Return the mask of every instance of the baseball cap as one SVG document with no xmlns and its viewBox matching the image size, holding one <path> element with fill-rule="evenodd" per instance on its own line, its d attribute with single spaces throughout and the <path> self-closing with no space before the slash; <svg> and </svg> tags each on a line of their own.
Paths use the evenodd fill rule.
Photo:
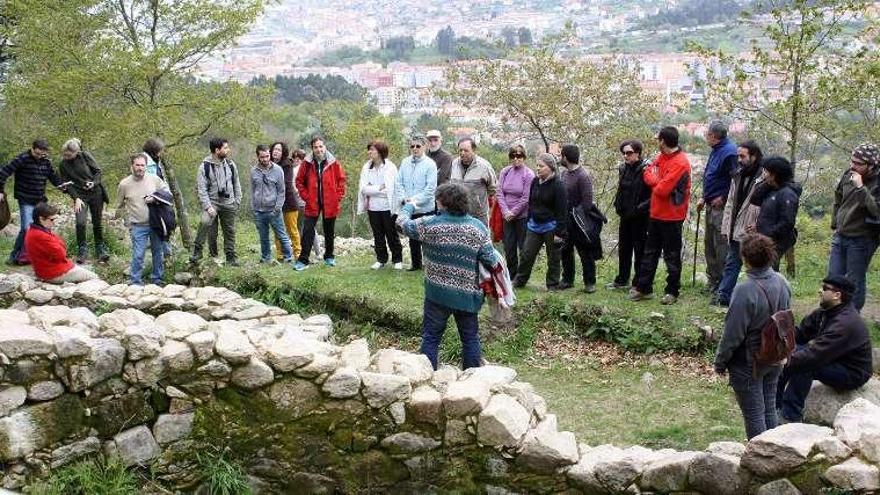
<svg viewBox="0 0 880 495">
<path fill-rule="evenodd" d="M 439 130 L 433 129 L 426 133 L 426 137 L 429 138 L 435 137 L 439 138 L 443 138 Z"/>
</svg>

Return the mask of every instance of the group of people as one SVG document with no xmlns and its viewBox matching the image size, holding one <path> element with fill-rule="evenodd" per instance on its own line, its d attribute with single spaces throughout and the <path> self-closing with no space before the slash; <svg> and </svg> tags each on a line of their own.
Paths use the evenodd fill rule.
<svg viewBox="0 0 880 495">
<path fill-rule="evenodd" d="M 562 145 L 559 155 L 538 153 L 533 171 L 527 164 L 527 149 L 519 145 L 509 148 L 509 163 L 497 174 L 469 136 L 457 141 L 457 158 L 442 149 L 442 133 L 434 130 L 409 139 L 409 153 L 397 166 L 389 158 L 389 145 L 377 139 L 368 143 L 357 191 L 357 213 L 367 213 L 374 239 L 375 271 L 390 263 L 396 271 L 404 269 L 400 233 L 408 236 L 412 271 L 426 271 L 422 352 L 437 366 L 437 349 L 448 317 L 454 316 L 464 346 L 464 367 L 480 365 L 478 317 L 487 281 L 501 294 L 527 284 L 540 248 L 546 249 L 548 266 L 545 283 L 549 290 L 566 290 L 575 285 L 575 251 L 580 259 L 585 292 L 596 291 L 596 260 L 602 256 L 601 229 L 606 220 L 594 201 L 592 177 L 581 161 L 577 145 Z M 795 223 L 801 189 L 794 181 L 794 166 L 783 157 L 765 157 L 755 141 L 733 143 L 723 122 L 712 122 L 705 136 L 711 148 L 696 209 L 706 212 L 705 245 L 710 303 L 729 307 L 715 365 L 718 372 L 728 372 L 751 437 L 776 424 L 776 404 L 786 420 L 799 421 L 812 377 L 841 388 L 859 387 L 870 375 L 871 357 L 867 331 L 858 313 L 864 304 L 866 271 L 880 240 L 880 149 L 866 143 L 852 150 L 851 163 L 837 185 L 832 214 L 831 256 L 818 310 L 804 319 L 798 330 L 798 348 L 785 365 L 755 366 L 751 357 L 768 316 L 791 305 L 788 283 L 778 272 L 779 258 L 797 242 Z M 14 175 L 22 227 L 10 257 L 10 263 L 32 262 L 38 278 L 54 282 L 81 281 L 95 275 L 77 265 L 87 261 L 86 216 L 91 214 L 97 261 L 108 258 L 101 231 L 102 205 L 109 202 L 99 166 L 76 138 L 64 144 L 58 175 L 49 161 L 46 141 L 40 140 L 0 170 L 0 200 L 7 179 Z M 659 153 L 649 162 L 642 142 L 628 139 L 619 145 L 621 161 L 613 206 L 619 217 L 618 270 L 608 289 L 628 289 L 632 302 L 652 298 L 656 269 L 662 255 L 668 273 L 661 304 L 675 304 L 681 287 L 683 228 L 691 198 L 692 169 L 675 127 L 663 127 L 655 137 Z M 334 229 L 347 186 L 344 169 L 319 136 L 310 140 L 311 153 L 290 150 L 284 142 L 257 146 L 250 173 L 252 210 L 260 239 L 261 263 L 291 262 L 297 271 L 308 268 L 320 217 L 324 235 L 323 264 L 334 267 Z M 173 202 L 164 178 L 163 143 L 151 138 L 130 160 L 131 173 L 117 187 L 117 215 L 125 219 L 132 242 L 131 284 L 143 284 L 143 260 L 148 246 L 152 254 L 152 283 L 162 284 L 164 255 L 171 249 L 167 239 L 174 227 Z M 236 220 L 243 196 L 238 166 L 229 158 L 229 142 L 215 137 L 196 173 L 198 198 L 202 212 L 190 262 L 199 262 L 206 241 L 211 255 L 217 256 L 217 235 L 222 231 L 227 264 L 238 265 L 235 247 Z M 45 201 L 48 181 L 71 197 L 76 212 L 77 264 L 68 261 L 63 241 L 51 231 L 59 210 Z M 494 249 L 489 227 L 492 213 L 500 217 L 504 264 Z M 743 265 L 747 278 L 737 284 Z M 275 252 L 272 256 L 271 233 L 275 233 Z"/>
</svg>

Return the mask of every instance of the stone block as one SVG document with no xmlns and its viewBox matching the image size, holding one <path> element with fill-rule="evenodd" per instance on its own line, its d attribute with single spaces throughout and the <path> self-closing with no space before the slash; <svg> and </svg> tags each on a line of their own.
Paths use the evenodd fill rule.
<svg viewBox="0 0 880 495">
<path fill-rule="evenodd" d="M 119 342 L 113 339 L 92 339 L 89 344 L 91 350 L 85 362 L 69 365 L 69 389 L 74 392 L 79 392 L 111 377 L 121 374 L 126 352 Z"/>
<path fill-rule="evenodd" d="M 356 396 L 359 392 L 361 383 L 361 379 L 357 370 L 352 368 L 343 367 L 338 369 L 326 379 L 322 386 L 323 391 L 331 398 L 348 398 Z"/>
<path fill-rule="evenodd" d="M 825 473 L 825 478 L 836 487 L 861 493 L 866 492 L 872 492 L 880 489 L 880 469 L 875 465 L 869 464 L 862 460 L 854 457 L 840 464 L 828 468 Z"/>
<path fill-rule="evenodd" d="M 134 327 L 126 329 L 122 337 L 122 340 L 127 351 L 129 360 L 134 361 L 157 356 L 161 351 L 165 338 L 155 327 L 146 326 Z"/>
<path fill-rule="evenodd" d="M 445 394 L 443 396 L 443 405 L 445 413 L 448 417 L 459 417 L 477 413 L 485 407 L 489 400 L 491 393 L 491 385 L 483 380 L 459 380 L 448 384 Z"/>
<path fill-rule="evenodd" d="M 153 328 L 155 318 L 139 310 L 131 308 L 124 308 L 122 309 L 117 309 L 109 313 L 102 314 L 98 318 L 98 322 L 100 331 L 103 336 L 121 338 L 124 336 L 127 330 L 135 328 Z"/>
<path fill-rule="evenodd" d="M 13 386 L 0 389 L 0 416 L 5 416 L 17 408 L 24 404 L 27 398 L 27 391 L 24 387 L 18 386 Z"/>
<path fill-rule="evenodd" d="M 161 446 L 187 437 L 191 434 L 194 418 L 194 413 L 185 413 L 183 414 L 163 414 L 158 417 L 156 422 L 153 427 L 153 434 L 155 439 Z"/>
<path fill-rule="evenodd" d="M 50 328 L 49 332 L 53 339 L 56 350 L 56 354 L 63 359 L 72 357 L 85 356 L 89 354 L 91 349 L 90 345 L 91 337 L 87 332 L 81 329 L 72 327 L 55 326 Z"/>
<path fill-rule="evenodd" d="M 35 356 L 48 355 L 54 351 L 54 343 L 52 338 L 46 332 L 28 324 L 25 324 L 14 321 L 4 322 L 4 327 L 2 332 L 0 332 L 0 352 L 10 358 L 14 359 L 25 356 Z"/>
<path fill-rule="evenodd" d="M 787 479 L 779 479 L 765 484 L 758 488 L 756 495 L 801 495 L 801 491 L 792 483 Z"/>
<path fill-rule="evenodd" d="M 55 400 L 19 408 L 8 416 L 0 418 L 0 461 L 8 461 L 29 455 L 39 450 L 46 449 L 79 432 L 83 426 L 85 408 L 77 395 L 65 394 Z"/>
<path fill-rule="evenodd" d="M 168 339 L 165 343 L 161 350 L 160 358 L 167 370 L 171 373 L 184 373 L 190 370 L 194 365 L 194 357 L 189 345 L 180 341 Z"/>
<path fill-rule="evenodd" d="M 441 414 L 442 398 L 441 394 L 430 386 L 424 385 L 414 389 L 410 401 L 406 404 L 413 421 L 419 423 L 439 424 L 441 419 Z"/>
<path fill-rule="evenodd" d="M 381 447 L 393 454 L 414 454 L 424 452 L 438 448 L 442 443 L 430 437 L 423 436 L 408 432 L 400 432 L 387 437 L 380 442 Z"/>
<path fill-rule="evenodd" d="M 32 401 L 37 402 L 52 400 L 60 396 L 64 393 L 64 388 L 63 384 L 55 380 L 36 382 L 28 387 L 27 398 Z"/>
<path fill-rule="evenodd" d="M 186 337 L 186 341 L 191 347 L 197 361 L 202 362 L 210 360 L 214 355 L 214 349 L 216 338 L 215 334 L 211 331 L 202 331 L 191 334 Z"/>
<path fill-rule="evenodd" d="M 863 436 L 870 431 L 880 432 L 880 406 L 874 404 L 865 399 L 858 398 L 842 407 L 834 421 L 834 429 L 836 437 L 854 450 L 859 451 L 863 449 Z"/>
<path fill-rule="evenodd" d="M 361 372 L 361 378 L 363 385 L 363 394 L 367 402 L 371 407 L 378 408 L 385 407 L 396 401 L 404 401 L 410 398 L 412 390 L 411 384 L 409 378 L 403 376 L 388 374 L 365 372 Z"/>
<path fill-rule="evenodd" d="M 764 478 L 771 478 L 783 475 L 806 462 L 816 443 L 830 437 L 833 433 L 830 428 L 815 425 L 800 423 L 788 423 L 766 431 L 751 439 L 741 460 L 741 466 Z"/>
<path fill-rule="evenodd" d="M 231 364 L 244 364 L 249 362 L 252 356 L 256 355 L 256 350 L 247 337 L 236 326 L 227 324 L 220 326 L 216 333 L 217 337 L 215 344 L 215 350 L 217 354 L 224 358 Z"/>
<path fill-rule="evenodd" d="M 85 439 L 62 446 L 52 451 L 50 466 L 54 469 L 64 466 L 82 457 L 98 452 L 101 447 L 101 441 L 96 437 L 92 436 Z"/>
<path fill-rule="evenodd" d="M 274 373 L 271 367 L 257 358 L 252 358 L 247 364 L 234 368 L 232 372 L 232 383 L 241 388 L 247 390 L 253 390 L 263 387 L 272 383 L 274 379 Z"/>
<path fill-rule="evenodd" d="M 738 495 L 746 491 L 750 479 L 747 472 L 740 467 L 740 457 L 723 454 L 704 453 L 699 455 L 692 461 L 688 474 L 688 480 L 690 489 L 703 493 L 709 493 L 721 495 Z"/>
<path fill-rule="evenodd" d="M 155 321 L 156 326 L 168 339 L 183 340 L 190 335 L 207 329 L 208 322 L 200 316 L 196 314 L 182 311 L 170 311 L 157 317 Z"/>
<path fill-rule="evenodd" d="M 366 370 L 370 365 L 370 354 L 368 344 L 365 339 L 357 339 L 342 347 L 340 353 L 340 361 L 342 366 L 353 368 L 359 370 Z"/>
<path fill-rule="evenodd" d="M 814 381 L 806 401 L 804 411 L 804 422 L 832 426 L 839 410 L 845 405 L 858 398 L 863 398 L 880 407 L 880 379 L 873 377 L 861 387 L 850 391 L 838 391 L 818 381 Z"/>
<path fill-rule="evenodd" d="M 652 462 L 645 467 L 638 486 L 646 491 L 652 491 L 662 493 L 681 492 L 686 491 L 689 467 L 693 461 L 700 453 L 696 452 L 674 452 Z"/>
<path fill-rule="evenodd" d="M 113 437 L 116 453 L 126 467 L 136 465 L 146 465 L 161 454 L 161 449 L 149 429 L 145 426 L 141 425 L 122 432 L 117 434 Z"/>
<path fill-rule="evenodd" d="M 489 401 L 485 408 L 480 412 L 477 425 L 477 435 L 479 442 L 486 445 L 495 446 L 515 447 L 519 444 L 529 427 L 530 421 L 530 414 L 514 398 L 504 394 L 495 394 Z"/>
</svg>

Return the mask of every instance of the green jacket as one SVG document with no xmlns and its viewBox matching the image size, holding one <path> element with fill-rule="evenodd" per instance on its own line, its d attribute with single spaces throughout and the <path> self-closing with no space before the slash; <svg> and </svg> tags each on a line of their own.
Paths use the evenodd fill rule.
<svg viewBox="0 0 880 495">
<path fill-rule="evenodd" d="M 838 234 L 853 237 L 877 236 L 880 231 L 880 192 L 880 178 L 876 174 L 869 178 L 865 179 L 863 187 L 857 188 L 852 184 L 851 177 L 854 171 L 848 170 L 843 175 L 836 189 L 831 226 Z"/>
</svg>

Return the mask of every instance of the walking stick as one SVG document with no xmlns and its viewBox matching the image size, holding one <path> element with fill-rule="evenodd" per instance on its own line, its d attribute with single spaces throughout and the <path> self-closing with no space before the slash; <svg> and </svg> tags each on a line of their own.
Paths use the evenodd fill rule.
<svg viewBox="0 0 880 495">
<path fill-rule="evenodd" d="M 693 265 L 692 278 L 692 287 L 695 287 L 696 283 L 697 256 L 700 225 L 701 213 L 702 209 L 698 209 L 697 214 L 697 222 L 696 220 L 697 227 L 695 232 L 694 251 Z"/>
</svg>

